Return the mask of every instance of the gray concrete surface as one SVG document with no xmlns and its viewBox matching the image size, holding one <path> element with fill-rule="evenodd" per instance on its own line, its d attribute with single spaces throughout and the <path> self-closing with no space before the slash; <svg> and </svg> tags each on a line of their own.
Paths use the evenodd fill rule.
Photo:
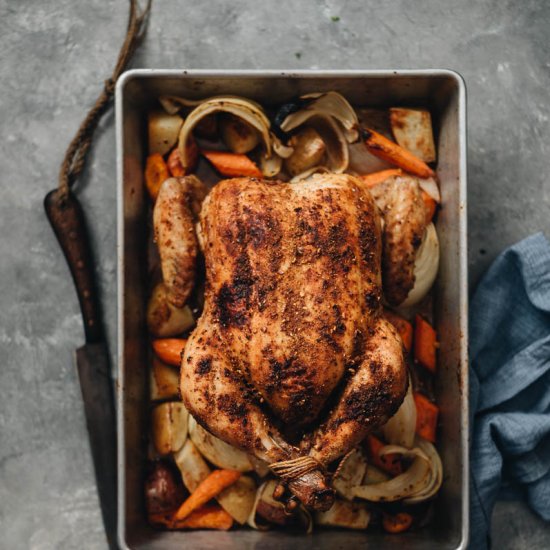
<svg viewBox="0 0 550 550">
<path fill-rule="evenodd" d="M 0 0 L 0 286 L 0 547 L 44 549 L 105 548 L 78 387 L 72 360 L 74 349 L 84 341 L 78 306 L 64 261 L 42 212 L 43 195 L 56 185 L 58 167 L 67 144 L 112 67 L 125 30 L 127 3 L 122 0 Z M 390 1 L 355 0 L 193 2 L 189 0 L 155 0 L 148 37 L 134 62 L 134 67 L 195 68 L 452 68 L 462 73 L 468 86 L 470 267 L 472 284 L 502 248 L 540 229 L 550 235 L 550 160 L 550 38 L 550 3 L 543 1 L 470 0 Z M 111 349 L 115 341 L 115 144 L 112 114 L 104 119 L 79 193 L 90 219 Z M 519 504 L 505 502 L 496 508 L 494 527 L 496 548 L 541 548 L 550 538 L 550 528 Z"/>
</svg>

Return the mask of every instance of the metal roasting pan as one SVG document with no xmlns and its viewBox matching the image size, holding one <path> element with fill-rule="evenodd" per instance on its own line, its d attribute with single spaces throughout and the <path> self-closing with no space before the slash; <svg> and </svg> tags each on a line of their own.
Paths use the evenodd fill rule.
<svg viewBox="0 0 550 550">
<path fill-rule="evenodd" d="M 119 542 L 122 548 L 175 549 L 307 549 L 312 550 L 405 548 L 409 550 L 449 549 L 466 548 L 468 538 L 468 413 L 467 330 L 466 101 L 465 85 L 460 75 L 450 70 L 313 71 L 131 70 L 117 81 L 116 106 L 118 201 L 118 467 Z M 191 98 L 201 98 L 221 93 L 245 96 L 264 104 L 279 103 L 301 94 L 330 90 L 340 92 L 355 106 L 379 107 L 400 106 L 426 106 L 432 113 L 438 149 L 437 170 L 441 185 L 442 207 L 438 215 L 437 228 L 441 246 L 440 266 L 435 291 L 435 322 L 440 341 L 436 390 L 441 412 L 439 445 L 444 467 L 444 482 L 436 503 L 434 521 L 421 530 L 397 536 L 340 530 L 318 530 L 311 535 L 298 535 L 279 531 L 259 532 L 245 529 L 227 532 L 159 532 L 146 523 L 143 488 L 148 422 L 148 390 L 147 338 L 145 325 L 147 206 L 142 177 L 146 148 L 146 113 L 159 95 L 179 95 Z"/>
</svg>

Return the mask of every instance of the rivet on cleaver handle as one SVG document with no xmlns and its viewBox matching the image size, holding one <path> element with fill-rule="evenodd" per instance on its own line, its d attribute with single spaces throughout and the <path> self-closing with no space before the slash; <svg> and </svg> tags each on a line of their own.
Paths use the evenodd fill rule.
<svg viewBox="0 0 550 550">
<path fill-rule="evenodd" d="M 94 282 L 94 268 L 92 262 L 88 234 L 81 206 L 75 196 L 70 191 L 66 198 L 59 200 L 59 190 L 54 190 L 46 195 L 44 203 L 46 212 L 49 220 L 65 256 L 74 281 L 83 317 L 84 327 L 87 343 L 93 343 L 103 340 L 103 333 L 98 299 Z"/>
</svg>

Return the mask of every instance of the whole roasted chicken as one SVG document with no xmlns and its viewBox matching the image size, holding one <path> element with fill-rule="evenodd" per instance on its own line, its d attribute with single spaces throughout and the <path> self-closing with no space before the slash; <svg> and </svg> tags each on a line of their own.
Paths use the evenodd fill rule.
<svg viewBox="0 0 550 550">
<path fill-rule="evenodd" d="M 354 448 L 368 433 L 387 421 L 397 410 L 407 390 L 407 377 L 400 337 L 381 314 L 381 225 L 379 211 L 372 197 L 352 175 L 323 174 L 295 185 L 247 178 L 228 179 L 217 184 L 204 201 L 200 214 L 199 240 L 205 256 L 206 284 L 204 311 L 188 341 L 182 358 L 180 388 L 184 403 L 196 420 L 212 434 L 268 463 L 295 497 L 312 509 L 327 510 L 335 498 L 325 467 Z M 185 279 L 177 269 L 190 271 L 188 251 L 193 224 L 191 215 L 174 221 L 165 213 L 171 203 L 164 198 L 174 191 L 174 180 L 160 190 L 155 213 L 155 228 L 163 267 L 171 273 L 170 289 L 174 296 L 181 296 Z M 184 188 L 195 183 L 184 178 L 177 183 Z"/>
</svg>

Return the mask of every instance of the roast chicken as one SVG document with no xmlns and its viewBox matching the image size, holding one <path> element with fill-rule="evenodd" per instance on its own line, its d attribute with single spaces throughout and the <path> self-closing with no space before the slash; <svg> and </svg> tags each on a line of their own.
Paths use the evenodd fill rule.
<svg viewBox="0 0 550 550">
<path fill-rule="evenodd" d="M 325 468 L 359 444 L 369 432 L 382 425 L 396 412 L 405 395 L 408 382 L 401 341 L 393 326 L 382 316 L 381 260 L 382 248 L 380 213 L 370 193 L 350 174 L 322 174 L 296 184 L 241 178 L 220 181 L 205 199 L 200 214 L 200 239 L 206 263 L 205 309 L 187 343 L 181 364 L 180 392 L 185 405 L 199 424 L 216 436 L 268 463 L 294 497 L 313 510 L 326 510 L 332 505 L 334 494 Z M 187 238 L 193 227 L 190 215 L 174 224 L 165 210 L 171 208 L 165 198 L 174 188 L 164 183 L 155 210 L 155 228 L 162 259 L 173 284 L 174 295 L 179 295 L 188 274 L 185 262 L 187 252 L 180 247 L 183 238 L 187 246 L 199 246 Z"/>
</svg>

